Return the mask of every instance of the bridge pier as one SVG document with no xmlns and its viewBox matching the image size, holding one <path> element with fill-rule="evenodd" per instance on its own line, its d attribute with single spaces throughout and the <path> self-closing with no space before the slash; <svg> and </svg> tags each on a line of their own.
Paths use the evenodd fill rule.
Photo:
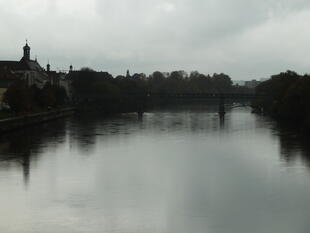
<svg viewBox="0 0 310 233">
<path fill-rule="evenodd" d="M 221 115 L 219 115 L 219 124 L 221 129 L 225 127 L 225 115 L 223 114 Z"/>
<path fill-rule="evenodd" d="M 144 112 L 142 110 L 139 110 L 138 112 L 137 110 L 138 118 L 140 121 L 143 117 Z"/>
</svg>

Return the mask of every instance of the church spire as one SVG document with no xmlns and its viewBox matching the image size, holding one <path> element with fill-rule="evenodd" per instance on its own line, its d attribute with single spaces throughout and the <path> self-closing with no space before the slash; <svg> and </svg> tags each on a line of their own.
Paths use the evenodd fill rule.
<svg viewBox="0 0 310 233">
<path fill-rule="evenodd" d="M 28 44 L 28 40 L 26 40 L 26 44 L 23 48 L 24 54 L 23 55 L 23 59 L 29 61 L 30 59 L 30 48 Z"/>
</svg>

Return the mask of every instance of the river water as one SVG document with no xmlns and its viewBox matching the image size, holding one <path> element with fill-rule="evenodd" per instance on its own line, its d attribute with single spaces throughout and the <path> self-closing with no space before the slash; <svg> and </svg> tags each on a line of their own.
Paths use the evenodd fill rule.
<svg viewBox="0 0 310 233">
<path fill-rule="evenodd" d="M 76 116 L 4 135 L 0 138 L 0 233 L 7 233 L 204 233 L 308 233 L 310 229 L 310 146 L 307 140 L 299 137 L 291 130 L 278 125 L 267 117 L 253 114 L 249 108 L 236 108 L 228 111 L 224 119 L 220 120 L 213 106 L 182 106 L 173 108 L 155 110 L 145 114 L 142 120 L 134 114 L 127 114 L 106 118 L 99 116 Z"/>
</svg>

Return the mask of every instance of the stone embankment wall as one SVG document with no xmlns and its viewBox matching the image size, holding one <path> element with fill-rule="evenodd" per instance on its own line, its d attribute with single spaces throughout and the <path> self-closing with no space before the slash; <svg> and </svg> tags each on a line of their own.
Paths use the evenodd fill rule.
<svg viewBox="0 0 310 233">
<path fill-rule="evenodd" d="M 46 112 L 33 114 L 24 116 L 11 118 L 2 120 L 0 120 L 0 133 L 1 133 L 13 130 L 40 123 L 60 118 L 72 115 L 74 114 L 75 110 L 74 108 L 63 108 L 63 109 Z"/>
</svg>

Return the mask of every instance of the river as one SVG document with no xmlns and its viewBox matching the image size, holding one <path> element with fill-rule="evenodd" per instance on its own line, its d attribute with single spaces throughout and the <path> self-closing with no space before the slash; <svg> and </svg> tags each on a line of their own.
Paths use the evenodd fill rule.
<svg viewBox="0 0 310 233">
<path fill-rule="evenodd" d="M 249 108 L 235 108 L 228 111 L 224 119 L 220 120 L 215 107 L 209 106 L 181 106 L 155 110 L 145 114 L 141 120 L 134 114 L 125 114 L 111 117 L 93 116 L 75 116 L 3 135 L 0 140 L 0 233 L 206 233 L 308 233 L 310 229 L 310 145 L 307 140 L 295 134 L 293 130 L 280 126 L 266 116 L 252 114 Z"/>
</svg>

